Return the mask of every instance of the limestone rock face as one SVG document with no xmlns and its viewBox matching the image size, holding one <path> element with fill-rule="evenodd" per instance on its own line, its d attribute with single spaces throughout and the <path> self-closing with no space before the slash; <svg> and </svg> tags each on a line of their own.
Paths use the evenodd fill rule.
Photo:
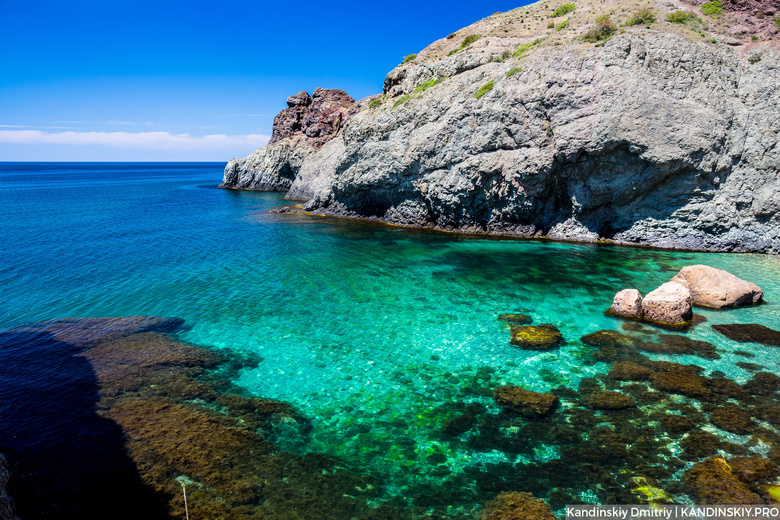
<svg viewBox="0 0 780 520">
<path fill-rule="evenodd" d="M 648 294 L 642 301 L 642 309 L 645 320 L 658 323 L 667 324 L 679 324 L 687 322 L 691 320 L 693 316 L 692 309 L 692 299 L 690 291 L 682 284 L 675 282 L 667 282 Z"/>
<path fill-rule="evenodd" d="M 642 318 L 642 297 L 638 290 L 634 289 L 626 289 L 619 292 L 615 295 L 611 309 L 615 314 L 630 318 Z"/>
<path fill-rule="evenodd" d="M 461 40 L 441 40 L 421 51 L 416 59 L 395 68 L 386 77 L 381 105 L 356 112 L 351 118 L 323 107 L 321 124 L 308 127 L 308 115 L 300 119 L 301 133 L 310 143 L 337 129 L 341 149 L 318 161 L 321 180 L 301 182 L 298 193 L 309 199 L 305 210 L 328 215 L 378 220 L 396 224 L 466 232 L 645 245 L 669 248 L 780 253 L 780 74 L 780 53 L 774 43 L 760 42 L 747 49 L 692 39 L 670 32 L 629 28 L 596 48 L 573 36 L 570 44 L 539 43 L 517 59 L 510 54 L 531 40 L 485 33 L 475 43 L 452 54 L 446 52 Z M 478 100 L 474 92 L 491 81 L 494 87 Z M 313 112 L 319 104 L 315 93 L 311 106 L 288 108 Z M 468 28 L 476 34 L 492 17 Z M 286 163 L 276 163 L 277 174 L 284 177 Z M 224 184 L 236 176 L 229 163 Z M 509 51 L 509 59 L 496 60 Z"/>
<path fill-rule="evenodd" d="M 745 281 L 726 271 L 703 265 L 685 266 L 671 281 L 679 283 L 685 286 L 690 290 L 694 304 L 714 308 L 734 307 L 744 305 L 753 305 L 761 302 L 763 298 L 763 291 L 755 284 Z"/>
</svg>

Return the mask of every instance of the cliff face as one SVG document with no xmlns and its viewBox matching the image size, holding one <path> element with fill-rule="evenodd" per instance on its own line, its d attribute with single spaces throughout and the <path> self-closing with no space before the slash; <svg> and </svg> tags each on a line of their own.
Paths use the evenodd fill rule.
<svg viewBox="0 0 780 520">
<path fill-rule="evenodd" d="M 717 21 L 695 20 L 683 25 L 665 21 L 667 12 L 688 7 L 655 4 L 656 24 L 619 28 L 607 42 L 586 43 L 581 36 L 593 26 L 594 13 L 581 3 L 559 30 L 566 17 L 544 18 L 555 5 L 546 10 L 540 4 L 493 16 L 437 42 L 388 74 L 380 104 L 356 113 L 333 138 L 310 148 L 300 162 L 291 150 L 304 150 L 293 135 L 254 153 L 258 166 L 250 176 L 290 190 L 287 197 L 308 200 L 306 211 L 448 230 L 593 241 L 600 240 L 665 247 L 729 251 L 780 252 L 780 146 L 780 56 L 776 40 L 744 42 L 726 34 L 729 13 Z M 623 4 L 614 0 L 589 7 L 614 11 Z M 611 14 L 616 23 L 628 18 L 635 7 L 626 4 L 626 14 Z M 223 186 L 231 185 L 230 161 Z M 278 156 L 293 157 L 280 167 Z M 482 35 L 469 45 L 467 35 Z M 485 85 L 483 96 L 474 96 Z"/>
</svg>

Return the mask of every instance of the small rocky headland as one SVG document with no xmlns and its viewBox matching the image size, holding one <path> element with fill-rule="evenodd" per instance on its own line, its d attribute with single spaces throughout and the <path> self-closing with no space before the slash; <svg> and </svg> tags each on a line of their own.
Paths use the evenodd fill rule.
<svg viewBox="0 0 780 520">
<path fill-rule="evenodd" d="M 780 8 L 769 0 L 642 0 L 584 0 L 576 2 L 541 2 L 491 16 L 452 33 L 410 56 L 386 75 L 382 92 L 356 102 L 342 90 L 320 88 L 292 95 L 275 120 L 269 145 L 226 165 L 221 188 L 287 191 L 287 199 L 304 201 L 290 210 L 460 232 L 717 251 L 779 253 L 780 163 L 780 41 L 778 37 Z"/>
</svg>

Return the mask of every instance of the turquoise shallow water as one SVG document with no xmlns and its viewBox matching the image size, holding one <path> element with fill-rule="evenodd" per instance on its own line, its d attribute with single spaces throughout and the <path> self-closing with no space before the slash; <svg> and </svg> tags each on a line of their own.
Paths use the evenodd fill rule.
<svg viewBox="0 0 780 520">
<path fill-rule="evenodd" d="M 257 368 L 243 371 L 236 382 L 255 394 L 290 402 L 313 422 L 307 438 L 280 429 L 275 439 L 281 447 L 297 452 L 321 451 L 343 458 L 349 466 L 378 474 L 385 483 L 385 496 L 422 494 L 446 480 L 459 496 L 452 513 L 471 510 L 480 480 L 473 476 L 491 465 L 555 461 L 560 455 L 557 447 L 541 443 L 520 454 L 469 445 L 469 434 L 454 440 L 441 435 L 442 424 L 455 413 L 448 403 L 478 403 L 497 413 L 488 389 L 503 384 L 520 384 L 541 392 L 560 386 L 576 389 L 581 379 L 607 371 L 607 365 L 588 362 L 588 350 L 578 338 L 601 329 L 621 330 L 622 322 L 603 314 L 616 291 L 633 286 L 645 294 L 670 278 L 684 265 L 702 263 L 726 269 L 763 287 L 767 305 L 725 312 L 697 311 L 709 320 L 686 334 L 716 344 L 721 360 L 676 356 L 674 360 L 721 371 L 741 384 L 753 374 L 733 363 L 747 360 L 732 351 L 748 351 L 756 356 L 748 360 L 775 372 L 780 357 L 776 349 L 733 342 L 714 332 L 709 325 L 720 323 L 759 323 L 780 330 L 780 261 L 769 256 L 691 253 L 591 245 L 491 239 L 425 232 L 351 221 L 268 212 L 287 203 L 281 194 L 217 190 L 222 164 L 0 164 L 0 287 L 0 329 L 49 318 L 146 314 L 183 317 L 190 328 L 179 335 L 192 343 L 260 354 L 264 361 Z M 519 311 L 560 328 L 567 344 L 551 352 L 526 352 L 509 346 L 509 329 L 496 315 Z M 574 493 L 591 502 L 600 500 L 585 484 Z M 743 440 L 718 432 L 724 439 Z"/>
</svg>

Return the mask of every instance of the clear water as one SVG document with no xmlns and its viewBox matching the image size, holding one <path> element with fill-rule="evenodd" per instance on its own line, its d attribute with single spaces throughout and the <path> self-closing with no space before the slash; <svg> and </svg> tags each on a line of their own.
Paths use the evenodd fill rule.
<svg viewBox="0 0 780 520">
<path fill-rule="evenodd" d="M 312 420 L 314 428 L 307 440 L 279 437 L 280 445 L 289 450 L 326 452 L 342 458 L 351 466 L 380 474 L 390 494 L 437 482 L 485 464 L 517 460 L 498 450 L 479 452 L 441 438 L 440 429 L 449 416 L 442 404 L 478 402 L 495 410 L 491 397 L 478 388 L 517 383 L 541 392 L 562 385 L 575 389 L 580 379 L 607 370 L 602 364 L 584 365 L 585 349 L 578 338 L 600 329 L 620 330 L 621 322 L 603 315 L 617 289 L 636 287 L 645 295 L 685 265 L 702 263 L 726 269 L 763 287 L 767 305 L 725 312 L 697 311 L 709 320 L 687 334 L 718 345 L 722 359 L 714 361 L 676 356 L 675 361 L 696 363 L 745 383 L 752 374 L 733 364 L 746 359 L 731 353 L 738 349 L 756 355 L 748 361 L 776 369 L 780 350 L 734 343 L 711 330 L 710 323 L 759 323 L 780 330 L 780 260 L 770 256 L 691 253 L 534 241 L 500 240 L 419 231 L 360 222 L 268 212 L 287 203 L 282 194 L 218 190 L 223 164 L 0 164 L 0 329 L 45 319 L 78 316 L 158 315 L 183 317 L 191 328 L 179 336 L 196 344 L 258 353 L 264 360 L 258 368 L 244 371 L 237 382 L 253 393 L 291 403 Z M 529 313 L 536 322 L 558 325 L 568 344 L 547 354 L 511 348 L 508 329 L 496 316 L 507 311 Z M 539 446 L 527 460 L 547 461 L 558 457 L 555 447 Z"/>
</svg>

